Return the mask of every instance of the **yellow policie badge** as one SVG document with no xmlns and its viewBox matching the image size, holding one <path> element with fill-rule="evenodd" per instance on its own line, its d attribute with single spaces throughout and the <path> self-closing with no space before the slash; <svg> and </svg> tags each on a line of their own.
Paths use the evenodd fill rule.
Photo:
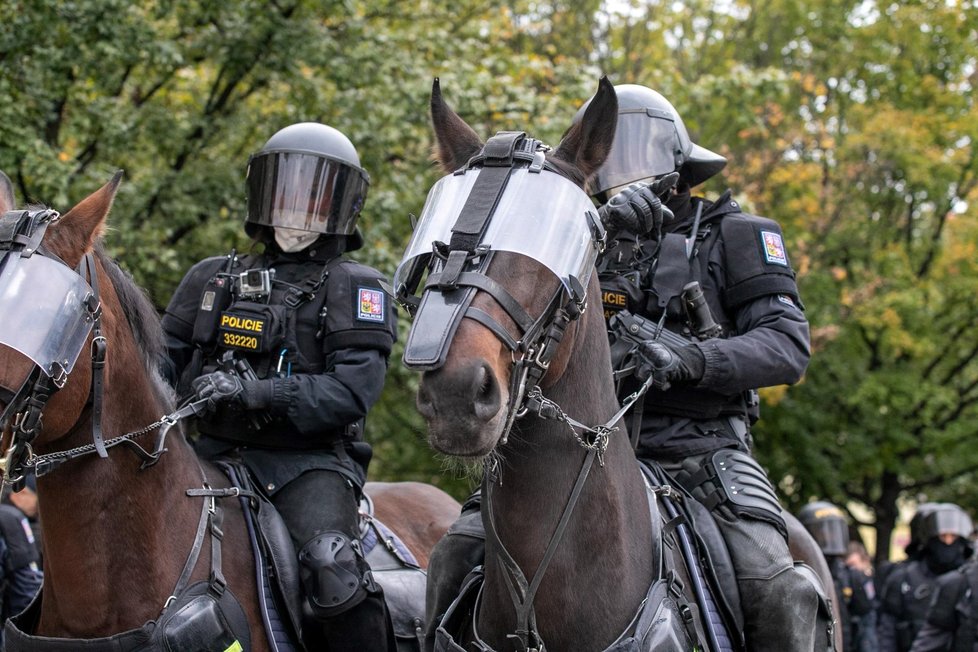
<svg viewBox="0 0 978 652">
<path fill-rule="evenodd" d="M 243 652 L 243 648 L 239 641 L 236 640 L 233 644 L 228 647 L 224 652 Z"/>
<path fill-rule="evenodd" d="M 253 351 L 261 350 L 262 338 L 267 326 L 267 320 L 250 316 L 243 316 L 228 312 L 223 312 L 219 322 L 219 335 L 218 342 L 221 347 Z"/>
<path fill-rule="evenodd" d="M 602 290 L 602 301 L 604 309 L 604 316 L 607 321 L 610 317 L 624 309 L 627 305 L 627 294 L 623 292 L 608 290 Z"/>
</svg>

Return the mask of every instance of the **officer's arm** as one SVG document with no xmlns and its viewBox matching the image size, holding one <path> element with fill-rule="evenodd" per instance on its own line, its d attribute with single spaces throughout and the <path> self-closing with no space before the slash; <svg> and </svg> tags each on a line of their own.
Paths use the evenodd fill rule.
<svg viewBox="0 0 978 652">
<path fill-rule="evenodd" d="M 160 364 L 162 374 L 174 387 L 193 356 L 194 346 L 192 342 L 194 322 L 199 306 L 204 285 L 220 268 L 225 261 L 226 257 L 213 257 L 200 262 L 190 269 L 181 281 L 170 300 L 162 319 L 167 359 Z"/>
<path fill-rule="evenodd" d="M 936 582 L 935 591 L 928 608 L 926 621 L 914 640 L 911 652 L 930 652 L 950 650 L 953 642 L 954 633 L 958 628 L 957 604 L 967 590 L 967 584 L 963 575 L 955 570 L 939 577 Z"/>
<path fill-rule="evenodd" d="M 704 374 L 697 386 L 728 394 L 734 394 L 750 389 L 798 382 L 807 367 L 810 356 L 809 326 L 804 314 L 793 299 L 785 295 L 765 295 L 738 307 L 735 314 L 736 330 L 743 334 L 723 339 L 710 339 L 696 344 L 704 354 L 705 364 Z"/>
<path fill-rule="evenodd" d="M 942 630 L 928 622 L 923 626 L 914 639 L 911 652 L 943 652 L 952 650 L 953 636 L 953 632 Z"/>
<path fill-rule="evenodd" d="M 300 435 L 316 435 L 326 431 L 335 431 L 363 418 L 380 397 L 387 369 L 387 352 L 375 349 L 347 348 L 331 353 L 327 358 L 327 372 L 316 374 L 297 374 L 284 378 L 271 379 L 272 387 L 271 410 L 273 414 L 287 416 Z"/>
<path fill-rule="evenodd" d="M 902 617 L 900 613 L 901 597 L 901 586 L 904 576 L 900 568 L 889 575 L 882 591 L 877 633 L 880 652 L 897 652 L 897 625 Z"/>
</svg>

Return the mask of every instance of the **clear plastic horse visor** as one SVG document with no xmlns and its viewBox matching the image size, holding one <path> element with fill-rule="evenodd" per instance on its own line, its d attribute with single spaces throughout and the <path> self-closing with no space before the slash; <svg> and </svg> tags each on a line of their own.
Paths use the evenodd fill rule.
<svg viewBox="0 0 978 652">
<path fill-rule="evenodd" d="M 575 277 L 586 288 L 598 254 L 598 246 L 594 239 L 591 220 L 586 214 L 596 212 L 593 203 L 580 187 L 560 175 L 546 170 L 533 174 L 526 168 L 518 168 L 512 171 L 504 192 L 493 213 L 481 242 L 493 251 L 505 251 L 528 256 L 548 268 L 570 290 L 570 278 Z M 473 169 L 462 174 L 446 176 L 437 182 L 429 192 L 422 214 L 394 277 L 394 287 L 414 292 L 415 288 L 407 287 L 417 275 L 418 265 L 427 265 L 436 241 L 447 242 L 451 240 L 452 230 L 481 170 Z"/>
<path fill-rule="evenodd" d="M 23 259 L 18 253 L 9 253 L 0 260 L 0 343 L 8 346 L 31 359 L 48 375 L 54 377 L 62 368 L 70 374 L 93 326 L 93 319 L 86 305 L 87 298 L 93 294 L 93 290 L 79 274 L 57 261 L 37 254 Z"/>
<path fill-rule="evenodd" d="M 248 199 L 248 221 L 259 225 L 284 227 L 308 232 L 349 235 L 355 231 L 357 217 L 364 203 L 370 179 L 363 170 L 343 162 L 312 154 L 285 152 L 271 152 L 253 156 L 249 163 L 247 177 Z"/>
</svg>

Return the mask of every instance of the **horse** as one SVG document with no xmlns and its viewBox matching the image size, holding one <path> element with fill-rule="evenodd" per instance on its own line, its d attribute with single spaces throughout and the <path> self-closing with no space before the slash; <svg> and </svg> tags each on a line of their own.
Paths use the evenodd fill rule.
<svg viewBox="0 0 978 652">
<path fill-rule="evenodd" d="M 582 186 L 606 159 L 615 133 L 618 103 L 611 83 L 605 77 L 583 116 L 553 150 L 519 132 L 501 132 L 485 143 L 443 100 L 437 79 L 430 96 L 436 160 L 447 175 L 433 189 L 393 281 L 402 303 L 416 314 L 403 359 L 407 367 L 422 371 L 416 405 L 427 423 L 429 443 L 437 452 L 483 466 L 482 510 L 487 542 L 480 589 L 456 639 L 442 650 L 692 650 L 694 638 L 705 641 L 701 614 L 689 596 L 690 576 L 677 552 L 679 545 L 662 538 L 669 514 L 659 517 L 654 493 L 669 493 L 669 486 L 651 487 L 636 461 L 622 417 L 633 398 L 621 406 L 616 396 L 597 274 L 591 273 L 604 233 Z M 831 587 L 831 577 L 816 546 L 807 560 L 821 570 L 822 586 Z M 682 578 L 664 592 L 654 589 L 665 578 Z M 808 537 L 796 520 L 791 535 Z M 414 296 L 426 273 L 424 291 Z"/>
<path fill-rule="evenodd" d="M 122 172 L 60 217 L 52 211 L 33 211 L 50 227 L 6 256 L 22 270 L 19 284 L 0 286 L 7 321 L 13 319 L 23 328 L 2 333 L 0 352 L 0 408 L 3 412 L 4 482 L 16 482 L 24 461 L 37 461 L 37 491 L 42 517 L 44 580 L 34 635 L 62 641 L 62 649 L 73 649 L 71 640 L 105 639 L 155 620 L 173 600 L 178 579 L 185 585 L 219 575 L 240 604 L 246 621 L 244 638 L 226 649 L 279 650 L 268 638 L 259 609 L 256 564 L 240 495 L 220 470 L 198 458 L 178 423 L 159 416 L 175 414 L 174 394 L 157 370 L 165 351 L 158 314 L 142 290 L 104 252 L 101 239 Z M 426 569 L 429 551 L 459 513 L 460 503 L 433 486 L 414 482 L 368 483 L 365 489 L 383 520 L 403 540 L 421 567 Z M 0 172 L 0 216 L 15 208 L 12 185 Z M 26 397 L 22 388 L 42 388 L 29 397 L 39 402 L 8 419 L 6 407 Z M 57 318 L 41 324 L 37 303 L 54 306 Z M 82 350 L 92 351 L 92 363 L 72 359 Z M 24 343 L 31 329 L 44 343 Z M 51 366 L 37 374 L 42 356 Z M 21 344 L 19 350 L 7 345 L 11 339 Z M 42 477 L 40 460 L 49 463 Z M 22 310 L 8 310 L 11 303 L 22 306 Z M 303 649 L 300 641 L 292 640 L 294 649 Z M 423 614 L 423 594 L 416 596 Z M 78 298 L 79 287 L 89 298 Z M 223 522 L 213 516 L 221 510 Z"/>
</svg>

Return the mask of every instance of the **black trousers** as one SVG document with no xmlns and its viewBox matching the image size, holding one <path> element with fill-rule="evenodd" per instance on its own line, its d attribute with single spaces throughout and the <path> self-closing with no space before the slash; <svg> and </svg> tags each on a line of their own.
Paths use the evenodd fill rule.
<svg viewBox="0 0 978 652">
<path fill-rule="evenodd" d="M 272 496 L 272 502 L 281 515 L 289 531 L 297 551 L 319 534 L 329 531 L 341 532 L 353 541 L 359 537 L 358 516 L 358 492 L 346 477 L 337 472 L 325 470 L 311 470 L 300 475 Z M 323 633 L 330 652 L 385 652 L 396 650 L 391 621 L 381 588 L 377 586 L 377 592 L 370 592 L 364 600 L 339 615 L 323 620 Z M 364 560 L 360 569 L 361 577 L 370 569 Z"/>
</svg>

